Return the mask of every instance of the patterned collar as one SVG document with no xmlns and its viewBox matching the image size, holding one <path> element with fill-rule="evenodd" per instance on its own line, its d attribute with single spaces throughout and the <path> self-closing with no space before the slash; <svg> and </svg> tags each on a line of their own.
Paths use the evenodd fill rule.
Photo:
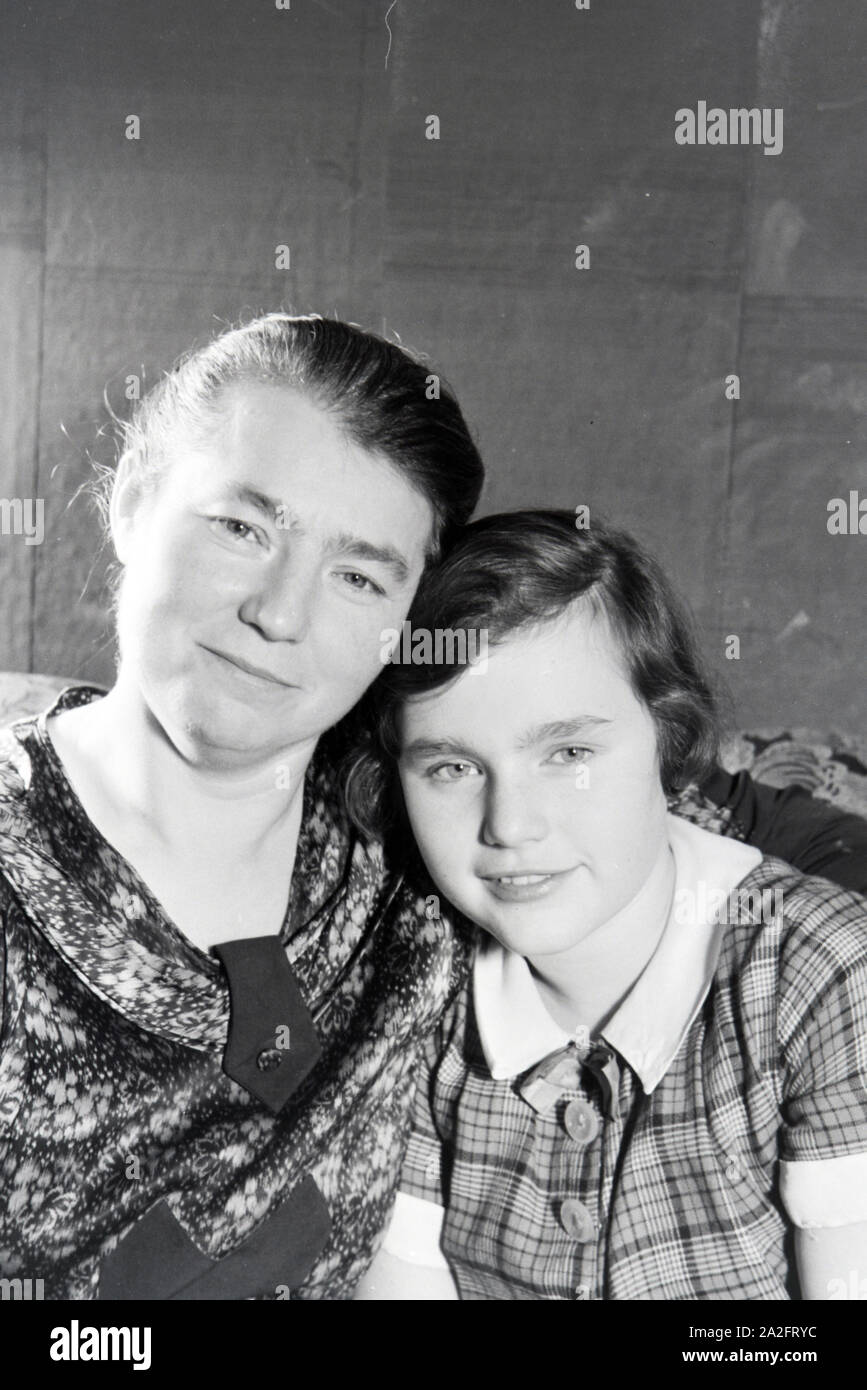
<svg viewBox="0 0 867 1390">
<path fill-rule="evenodd" d="M 655 1089 L 668 1069 L 710 989 L 724 929 L 719 910 L 736 887 L 762 860 L 758 849 L 702 829 L 669 814 L 669 836 L 676 864 L 676 887 L 672 911 L 655 953 L 621 1005 L 602 1031 L 601 1037 L 633 1067 L 648 1094 Z M 577 1040 L 550 1017 L 534 984 L 528 962 L 485 934 L 473 968 L 473 990 L 476 1019 L 486 1061 L 493 1077 L 500 1080 L 515 1078 Z"/>
<path fill-rule="evenodd" d="M 95 829 L 70 785 L 45 727 L 50 715 L 99 699 L 105 691 L 88 686 L 66 689 L 42 716 L 18 721 L 0 735 L 0 853 L 4 872 L 26 913 L 91 990 L 140 1027 L 203 1050 L 224 1048 L 230 1005 L 225 975 L 215 957 L 196 948 L 173 924 L 133 868 Z M 351 830 L 340 803 L 332 768 L 318 750 L 305 778 L 301 831 L 281 939 L 307 1006 L 320 1013 L 357 954 L 368 945 L 370 919 L 379 915 L 385 874 L 381 846 L 364 844 Z"/>
</svg>

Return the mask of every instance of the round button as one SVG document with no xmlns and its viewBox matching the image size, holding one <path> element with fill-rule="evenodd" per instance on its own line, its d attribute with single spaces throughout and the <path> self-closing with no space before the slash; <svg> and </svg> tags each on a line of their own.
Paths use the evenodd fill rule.
<svg viewBox="0 0 867 1390">
<path fill-rule="evenodd" d="M 595 1234 L 595 1222 L 586 1207 L 575 1199 L 570 1198 L 563 1202 L 560 1211 L 560 1220 L 564 1230 L 579 1243 L 586 1243 L 593 1239 Z"/>
<path fill-rule="evenodd" d="M 578 1099 L 573 1099 L 566 1106 L 563 1119 L 565 1129 L 576 1145 L 583 1146 L 593 1141 L 599 1132 L 599 1122 L 595 1111 L 588 1102 Z"/>
<path fill-rule="evenodd" d="M 264 1048 L 257 1056 L 256 1063 L 259 1070 L 265 1072 L 273 1070 L 277 1068 L 281 1065 L 283 1058 L 283 1050 L 276 1048 Z"/>
</svg>

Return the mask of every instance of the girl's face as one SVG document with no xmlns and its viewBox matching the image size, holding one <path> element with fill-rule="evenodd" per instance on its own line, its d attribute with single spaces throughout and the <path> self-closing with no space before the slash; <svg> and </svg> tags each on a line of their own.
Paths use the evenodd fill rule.
<svg viewBox="0 0 867 1390">
<path fill-rule="evenodd" d="M 263 385 L 248 385 L 228 390 L 218 421 L 201 437 L 172 439 L 165 472 L 153 492 L 142 497 L 131 480 L 121 487 L 114 505 L 113 534 L 125 571 L 118 613 L 123 679 L 134 681 L 155 717 L 177 747 L 197 761 L 233 768 L 263 761 L 290 745 L 313 741 L 354 704 L 381 669 L 382 629 L 401 626 L 422 569 L 434 516 L 429 502 L 384 460 L 348 442 L 332 417 L 300 394 Z"/>
<path fill-rule="evenodd" d="M 435 882 L 461 911 L 518 954 L 536 957 L 570 950 L 634 901 L 668 850 L 665 797 L 660 780 L 655 727 L 650 714 L 633 693 L 608 623 L 580 602 L 558 618 L 490 648 L 486 674 L 466 671 L 447 687 L 407 701 L 400 717 L 401 751 L 399 769 L 407 811 L 420 850 Z"/>
</svg>

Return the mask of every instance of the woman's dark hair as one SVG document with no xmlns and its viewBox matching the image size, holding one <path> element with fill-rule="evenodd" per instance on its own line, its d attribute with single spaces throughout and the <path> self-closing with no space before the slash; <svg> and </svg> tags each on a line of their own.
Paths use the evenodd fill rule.
<svg viewBox="0 0 867 1390">
<path fill-rule="evenodd" d="M 669 797 L 709 774 L 717 757 L 719 734 L 718 704 L 700 658 L 690 616 L 654 559 L 630 536 L 594 516 L 587 529 L 576 529 L 576 517 L 568 511 L 530 510 L 488 516 L 467 526 L 443 562 L 426 573 L 407 619 L 412 630 L 465 632 L 464 650 L 478 650 L 479 633 L 486 632 L 491 647 L 521 630 L 555 618 L 580 598 L 606 619 L 619 646 L 632 689 L 650 713 L 656 726 L 661 782 Z M 351 819 L 368 836 L 381 837 L 390 826 L 404 829 L 396 770 L 399 747 L 397 716 L 404 701 L 452 681 L 461 673 L 452 664 L 388 663 L 354 713 L 353 742 L 344 762 L 344 792 Z"/>
<path fill-rule="evenodd" d="M 187 354 L 139 403 L 130 421 L 122 424 L 121 450 L 116 476 L 135 476 L 145 488 L 157 483 L 164 465 L 165 445 L 180 422 L 194 429 L 206 427 L 219 411 L 225 389 L 244 382 L 295 388 L 331 415 L 352 443 L 382 456 L 426 496 L 436 514 L 430 555 L 443 553 L 476 507 L 483 483 L 484 467 L 455 397 L 443 380 L 406 350 L 356 326 L 335 319 L 272 313 L 220 334 L 212 342 Z M 102 479 L 102 507 L 105 516 L 115 478 L 113 470 Z"/>
</svg>

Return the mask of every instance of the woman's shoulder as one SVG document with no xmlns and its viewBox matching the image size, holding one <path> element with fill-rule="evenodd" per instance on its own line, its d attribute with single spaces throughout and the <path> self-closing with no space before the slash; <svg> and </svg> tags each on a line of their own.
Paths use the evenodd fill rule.
<svg viewBox="0 0 867 1390">
<path fill-rule="evenodd" d="M 0 676 L 0 728 L 27 717 L 36 716 L 48 707 L 66 690 L 73 686 L 74 682 L 59 677 L 30 673 L 1 671 Z"/>
<path fill-rule="evenodd" d="M 34 775 L 34 742 L 37 732 L 37 718 L 31 715 L 0 730 L 0 836 L 12 835 L 19 838 L 26 832 L 33 808 L 30 793 Z M 0 846 L 0 864 L 5 856 Z"/>
<path fill-rule="evenodd" d="M 58 716 L 99 699 L 106 693 L 104 688 L 90 685 L 70 685 L 57 692 L 55 683 L 52 699 L 38 703 L 32 699 L 20 701 L 8 700 L 0 702 L 0 777 L 0 796 L 5 792 L 15 795 L 19 790 L 20 775 L 16 775 L 16 769 L 30 770 L 30 755 L 35 745 L 45 738 L 45 729 L 48 719 Z"/>
<path fill-rule="evenodd" d="M 399 885 L 389 926 L 387 953 L 393 972 L 424 995 L 429 1005 L 425 1012 L 430 1024 L 441 1019 L 460 992 L 469 975 L 472 956 L 473 930 L 457 912 L 433 890 L 432 886 L 410 873 L 403 873 L 398 876 Z"/>
<path fill-rule="evenodd" d="M 70 809 L 45 724 L 53 714 L 76 708 L 101 696 L 105 692 L 95 687 L 83 686 L 66 688 L 41 713 L 25 715 L 0 729 L 0 882 L 9 878 L 20 887 L 19 877 L 23 873 L 29 882 L 48 870 L 45 860 L 58 835 L 65 837 L 69 829 Z"/>
</svg>

